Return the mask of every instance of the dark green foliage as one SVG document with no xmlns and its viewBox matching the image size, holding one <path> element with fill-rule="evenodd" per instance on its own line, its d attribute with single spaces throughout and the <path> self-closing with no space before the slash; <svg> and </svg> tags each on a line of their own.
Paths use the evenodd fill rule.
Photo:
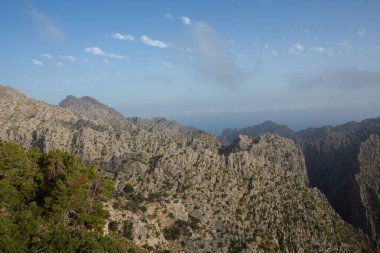
<svg viewBox="0 0 380 253">
<path fill-rule="evenodd" d="M 126 238 L 131 240 L 133 236 L 133 222 L 129 221 L 124 221 L 123 225 L 123 229 L 122 233 L 125 238 L 126 236 Z"/>
<path fill-rule="evenodd" d="M 170 227 L 166 228 L 163 230 L 163 234 L 166 240 L 177 240 L 181 235 L 184 236 L 191 236 L 192 233 L 191 232 L 189 228 L 191 226 L 193 226 L 193 224 L 183 220 L 176 220 L 174 224 Z"/>
<path fill-rule="evenodd" d="M 112 232 L 116 232 L 118 228 L 118 223 L 115 221 L 110 221 L 108 225 L 109 230 L 114 231 Z"/>
<path fill-rule="evenodd" d="M 125 194 L 130 194 L 134 192 L 134 189 L 132 185 L 128 184 L 124 186 L 123 190 Z"/>
<path fill-rule="evenodd" d="M 229 246 L 228 252 L 235 253 L 243 252 L 247 247 L 247 244 L 244 242 L 237 240 L 231 240 Z M 271 252 L 269 251 L 264 251 L 267 252 Z"/>
<path fill-rule="evenodd" d="M 113 183 L 109 178 L 105 178 L 99 170 L 93 165 L 87 165 L 81 160 L 65 152 L 59 151 L 52 151 L 47 154 L 42 154 L 36 149 L 24 150 L 14 143 L 4 143 L 0 141 L 0 252 L 126 252 L 127 248 L 125 242 L 115 238 L 102 235 L 102 229 L 109 214 L 103 209 L 103 202 L 110 199 L 113 189 Z"/>
</svg>

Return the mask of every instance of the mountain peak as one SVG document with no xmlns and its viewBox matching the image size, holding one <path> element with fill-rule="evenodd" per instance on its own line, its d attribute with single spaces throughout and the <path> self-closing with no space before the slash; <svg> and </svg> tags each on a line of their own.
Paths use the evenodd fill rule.
<svg viewBox="0 0 380 253">
<path fill-rule="evenodd" d="M 79 116 L 84 116 L 91 119 L 98 120 L 100 119 L 109 122 L 125 119 L 123 115 L 112 108 L 100 102 L 94 98 L 87 96 L 82 97 L 78 98 L 72 95 L 68 95 L 66 98 L 59 103 L 59 106 L 71 110 L 75 114 Z"/>
</svg>

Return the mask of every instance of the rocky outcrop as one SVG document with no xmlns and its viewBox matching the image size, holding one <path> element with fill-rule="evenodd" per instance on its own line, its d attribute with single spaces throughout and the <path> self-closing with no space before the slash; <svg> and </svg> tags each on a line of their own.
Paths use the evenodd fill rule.
<svg viewBox="0 0 380 253">
<path fill-rule="evenodd" d="M 371 192 L 380 187 L 380 180 L 373 180 L 365 177 L 374 176 L 366 172 L 366 167 L 362 164 L 373 164 L 370 166 L 380 167 L 379 160 L 370 155 L 376 153 L 376 147 L 371 151 L 371 147 L 375 147 L 378 139 L 374 137 L 370 137 L 372 134 L 380 134 L 380 119 L 365 120 L 359 123 L 353 122 L 338 126 L 334 128 L 328 133 L 320 139 L 310 143 L 306 146 L 304 151 L 310 184 L 311 186 L 318 187 L 326 196 L 336 211 L 341 215 L 344 220 L 361 229 L 372 237 L 375 242 L 379 243 L 379 226 L 373 225 L 378 223 L 376 215 L 380 210 L 378 205 L 374 204 L 368 204 L 369 195 L 374 196 Z M 371 187 L 368 186 L 368 182 L 371 182 Z"/>
<path fill-rule="evenodd" d="M 379 160 L 373 156 L 377 152 L 369 148 L 376 146 L 377 138 L 369 136 L 372 134 L 380 134 L 380 118 L 363 120 L 362 122 L 351 122 L 334 127 L 330 126 L 326 126 L 318 128 L 309 128 L 286 136 L 292 139 L 299 148 L 304 151 L 310 185 L 319 189 L 324 193 L 333 207 L 342 217 L 345 220 L 356 227 L 361 229 L 371 237 L 375 243 L 379 244 L 379 234 L 378 215 L 380 208 L 376 203 L 378 195 L 374 194 L 380 186 L 380 180 L 372 174 L 367 173 L 364 164 L 372 163 L 372 167 L 380 166 Z M 239 131 L 226 129 L 222 138 L 233 138 Z M 245 129 L 255 129 L 258 127 L 251 127 Z M 367 156 L 367 153 L 372 154 L 372 156 Z M 252 132 L 249 136 L 255 136 Z M 372 144 L 369 147 L 368 141 Z"/>
<path fill-rule="evenodd" d="M 111 108 L 101 103 L 95 99 L 87 96 L 81 98 L 77 98 L 69 94 L 66 98 L 59 103 L 59 106 L 70 110 L 77 115 L 81 116 L 85 116 L 90 119 L 95 120 L 105 120 L 109 122 L 113 122 L 118 121 L 124 119 L 123 115 Z"/>
<path fill-rule="evenodd" d="M 359 158 L 360 168 L 359 172 L 355 177 L 359 187 L 361 203 L 362 203 L 364 209 L 366 226 L 370 235 L 372 235 L 372 239 L 377 241 L 378 246 L 380 246 L 380 173 L 380 135 L 371 135 L 366 141 L 362 143 L 360 147 Z"/>
<path fill-rule="evenodd" d="M 149 130 L 128 119 L 118 119 L 116 125 L 100 115 L 94 118 L 88 107 L 80 113 L 74 109 L 53 106 L 27 98 L 13 89 L 0 86 L 0 139 L 16 141 L 26 147 L 36 146 L 46 151 L 56 148 L 64 149 L 82 157 L 86 160 L 97 162 L 114 176 L 116 186 L 114 199 L 107 206 L 110 213 L 110 229 L 119 233 L 135 243 L 148 249 L 168 249 L 174 252 L 364 252 L 371 249 L 366 240 L 336 214 L 319 190 L 307 186 L 306 168 L 303 155 L 292 141 L 272 134 L 264 135 L 256 139 L 241 135 L 230 146 L 222 146 L 216 138 L 203 132 L 163 131 L 161 127 Z"/>
</svg>

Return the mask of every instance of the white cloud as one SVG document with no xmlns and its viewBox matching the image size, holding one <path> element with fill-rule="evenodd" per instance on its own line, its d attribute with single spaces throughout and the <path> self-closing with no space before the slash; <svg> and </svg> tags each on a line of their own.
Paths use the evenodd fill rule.
<svg viewBox="0 0 380 253">
<path fill-rule="evenodd" d="M 102 60 L 107 64 L 110 64 L 110 61 L 107 59 Z"/>
<path fill-rule="evenodd" d="M 191 25 L 191 19 L 190 18 L 185 16 L 181 16 L 180 18 L 185 25 Z"/>
<path fill-rule="evenodd" d="M 40 66 L 44 65 L 43 62 L 35 59 L 32 60 L 32 61 L 35 65 Z"/>
<path fill-rule="evenodd" d="M 193 38 L 195 43 L 194 52 L 195 59 L 194 63 L 196 68 L 197 74 L 204 80 L 220 85 L 228 87 L 232 89 L 238 87 L 244 78 L 242 71 L 235 63 L 234 56 L 231 51 L 230 44 L 224 39 L 210 26 L 206 23 L 198 22 L 193 25 Z"/>
<path fill-rule="evenodd" d="M 135 40 L 135 37 L 133 35 L 129 34 L 124 35 L 119 33 L 115 33 L 111 35 L 112 38 L 120 40 L 133 41 Z"/>
<path fill-rule="evenodd" d="M 360 36 L 364 36 L 367 32 L 365 29 L 361 29 L 357 31 L 357 35 Z"/>
<path fill-rule="evenodd" d="M 62 62 L 59 62 L 55 63 L 55 66 L 60 67 L 64 66 L 63 65 L 63 63 Z"/>
<path fill-rule="evenodd" d="M 63 60 L 68 61 L 75 62 L 75 58 L 71 55 L 60 55 L 60 59 Z"/>
<path fill-rule="evenodd" d="M 95 55 L 105 56 L 105 54 L 102 49 L 101 49 L 98 47 L 89 47 L 85 49 L 85 52 L 88 53 Z"/>
<path fill-rule="evenodd" d="M 271 52 L 273 56 L 278 56 L 278 52 L 276 50 L 272 50 Z"/>
<path fill-rule="evenodd" d="M 310 48 L 310 52 L 311 51 L 323 54 L 324 53 L 326 52 L 326 49 L 322 47 L 318 46 L 312 46 L 314 47 Z"/>
<path fill-rule="evenodd" d="M 173 17 L 170 13 L 166 13 L 165 16 L 167 18 L 171 20 L 173 19 Z"/>
<path fill-rule="evenodd" d="M 126 57 L 112 53 L 108 53 L 103 51 L 101 48 L 97 47 L 87 47 L 89 48 L 85 48 L 85 52 L 91 54 L 99 56 L 103 56 L 115 59 L 127 59 L 127 57 Z"/>
<path fill-rule="evenodd" d="M 53 60 L 53 56 L 49 54 L 45 53 L 41 54 L 41 57 L 46 58 L 51 60 L 52 58 Z"/>
<path fill-rule="evenodd" d="M 288 52 L 295 54 L 299 54 L 297 55 L 301 54 L 304 50 L 304 46 L 303 45 L 299 43 L 296 43 L 292 45 L 288 50 Z"/>
<path fill-rule="evenodd" d="M 161 41 L 152 39 L 145 35 L 144 35 L 142 36 L 141 37 L 141 42 L 142 42 L 147 45 L 155 47 L 163 48 L 167 48 L 168 46 L 168 45 Z"/>
<path fill-rule="evenodd" d="M 33 9 L 30 10 L 30 14 L 34 20 L 37 24 L 42 33 L 50 37 L 61 39 L 65 38 L 66 36 L 63 30 L 53 21 L 48 17 L 42 13 L 33 8 Z"/>
</svg>

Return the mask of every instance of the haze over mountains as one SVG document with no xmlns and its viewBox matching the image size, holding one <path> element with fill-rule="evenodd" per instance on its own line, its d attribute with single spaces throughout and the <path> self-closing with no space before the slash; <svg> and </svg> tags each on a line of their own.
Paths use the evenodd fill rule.
<svg viewBox="0 0 380 253">
<path fill-rule="evenodd" d="M 97 164 L 113 177 L 116 186 L 113 200 L 106 205 L 110 215 L 109 219 L 117 233 L 124 234 L 126 239 L 150 251 L 163 250 L 193 252 L 369 252 L 378 244 L 379 232 L 379 184 L 378 141 L 379 119 L 319 130 L 311 129 L 293 134 L 287 127 L 268 122 L 246 132 L 263 135 L 257 139 L 240 134 L 228 145 L 222 145 L 216 137 L 199 130 L 183 127 L 176 123 L 162 119 L 148 120 L 136 118 L 124 118 L 121 114 L 90 97 L 76 98 L 70 95 L 56 107 L 26 97 L 14 89 L 0 86 L 0 139 L 7 141 L 14 141 L 25 147 L 37 146 L 44 152 L 58 148 L 71 152 Z M 290 136 L 294 141 L 275 134 L 265 134 L 266 130 Z M 355 227 L 343 221 L 341 216 Z"/>
</svg>

